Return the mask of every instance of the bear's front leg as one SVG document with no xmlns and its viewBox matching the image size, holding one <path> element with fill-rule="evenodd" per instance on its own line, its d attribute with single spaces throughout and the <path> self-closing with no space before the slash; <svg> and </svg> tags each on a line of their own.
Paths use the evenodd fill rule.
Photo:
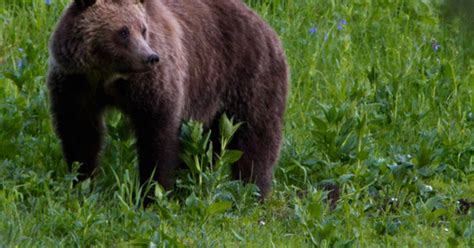
<svg viewBox="0 0 474 248">
<path fill-rule="evenodd" d="M 98 155 L 100 151 L 102 143 L 104 126 L 101 114 L 103 108 L 97 102 L 94 96 L 91 86 L 84 76 L 78 75 L 66 75 L 55 72 L 50 72 L 48 79 L 48 86 L 50 93 L 51 109 L 54 127 L 61 141 L 62 148 L 65 159 L 70 168 L 74 162 L 80 163 L 80 167 L 78 171 L 79 175 L 78 179 L 82 180 L 91 176 L 98 163 Z"/>
<path fill-rule="evenodd" d="M 140 180 L 142 185 L 150 179 L 157 181 L 167 190 L 173 189 L 174 181 L 174 173 L 179 161 L 178 153 L 179 151 L 179 142 L 178 138 L 179 124 L 174 120 L 168 116 L 161 114 L 131 118 L 136 131 L 138 157 L 140 172 Z"/>
<path fill-rule="evenodd" d="M 165 190 L 169 190 L 173 188 L 175 180 L 174 173 L 179 163 L 179 127 L 180 123 L 178 118 L 170 111 L 170 108 L 165 108 L 159 111 L 136 111 L 131 117 L 136 136 L 136 141 L 139 163 L 140 180 L 143 186 L 149 179 L 157 181 L 163 186 Z"/>
<path fill-rule="evenodd" d="M 119 99 L 119 106 L 128 116 L 135 132 L 139 166 L 139 172 L 141 184 L 144 185 L 150 179 L 158 182 L 163 186 L 165 190 L 169 190 L 173 188 L 175 180 L 174 173 L 179 164 L 179 131 L 181 122 L 180 115 L 180 97 L 179 90 L 167 89 L 158 81 L 148 75 L 143 75 L 132 80 L 119 80 L 115 82 L 116 92 Z"/>
</svg>

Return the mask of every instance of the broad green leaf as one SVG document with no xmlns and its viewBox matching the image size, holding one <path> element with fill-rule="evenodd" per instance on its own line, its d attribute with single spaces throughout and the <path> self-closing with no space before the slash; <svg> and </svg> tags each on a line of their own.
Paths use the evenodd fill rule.
<svg viewBox="0 0 474 248">
<path fill-rule="evenodd" d="M 232 207 L 232 202 L 228 201 L 219 201 L 221 202 L 216 202 L 210 205 L 207 210 L 208 215 L 211 216 L 219 213 L 223 213 L 224 212 Z"/>
</svg>

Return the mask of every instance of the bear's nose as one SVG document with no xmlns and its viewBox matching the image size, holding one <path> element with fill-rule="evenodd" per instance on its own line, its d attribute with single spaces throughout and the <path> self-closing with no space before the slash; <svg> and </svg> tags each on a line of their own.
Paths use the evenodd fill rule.
<svg viewBox="0 0 474 248">
<path fill-rule="evenodd" d="M 157 54 L 153 54 L 149 56 L 146 61 L 147 64 L 152 65 L 158 63 L 160 59 L 158 55 Z"/>
</svg>

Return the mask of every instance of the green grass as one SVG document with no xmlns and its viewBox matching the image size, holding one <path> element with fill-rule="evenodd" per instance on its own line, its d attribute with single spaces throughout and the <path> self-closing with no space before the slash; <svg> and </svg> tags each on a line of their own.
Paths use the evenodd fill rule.
<svg viewBox="0 0 474 248">
<path fill-rule="evenodd" d="M 0 0 L 0 246 L 14 247 L 131 246 L 229 246 L 296 247 L 317 245 L 327 247 L 407 246 L 411 247 L 474 246 L 474 210 L 460 211 L 459 199 L 474 203 L 474 49 L 472 31 L 464 19 L 442 17 L 444 7 L 438 1 L 376 0 L 341 1 L 301 0 L 247 1 L 281 34 L 291 69 L 291 91 L 286 115 L 285 136 L 280 162 L 275 171 L 274 190 L 269 200 L 263 204 L 256 202 L 254 188 L 229 181 L 225 167 L 193 170 L 182 176 L 177 190 L 169 196 L 153 185 L 149 187 L 159 201 L 147 209 L 142 209 L 138 191 L 134 142 L 119 113 L 108 114 L 109 133 L 103 154 L 101 174 L 96 178 L 72 187 L 75 174 L 69 172 L 62 158 L 58 139 L 52 131 L 45 82 L 47 67 L 47 44 L 49 36 L 67 0 L 55 1 L 48 7 L 40 0 L 9 1 Z M 329 209 L 322 186 L 330 182 L 341 188 L 341 196 L 335 209 Z M 199 153 L 187 155 L 205 159 L 207 154 Z M 197 131 L 197 140 L 206 137 Z M 436 52 L 432 47 L 437 44 L 441 46 Z M 190 128 L 200 128 L 193 123 Z"/>
</svg>

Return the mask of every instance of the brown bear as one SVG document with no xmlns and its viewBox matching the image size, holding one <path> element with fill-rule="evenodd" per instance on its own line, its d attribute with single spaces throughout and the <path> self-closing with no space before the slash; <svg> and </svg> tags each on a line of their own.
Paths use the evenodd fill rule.
<svg viewBox="0 0 474 248">
<path fill-rule="evenodd" d="M 145 183 L 152 176 L 167 190 L 174 186 L 174 172 L 179 165 L 179 132 L 182 121 L 191 119 L 201 121 L 215 133 L 216 121 L 223 112 L 243 123 L 232 142 L 232 148 L 243 151 L 243 156 L 232 168 L 233 178 L 257 184 L 263 198 L 269 193 L 272 180 L 272 170 L 277 160 L 282 136 L 282 124 L 288 85 L 288 69 L 282 46 L 276 33 L 254 12 L 245 5 L 242 0 L 75 0 L 65 11 L 57 26 L 50 43 L 50 57 L 47 84 L 49 89 L 54 127 L 61 141 L 63 152 L 67 163 L 79 162 L 81 166 L 79 170 L 80 180 L 91 176 L 97 164 L 104 134 L 103 112 L 109 107 L 116 107 L 128 116 L 135 133 L 141 183 Z"/>
</svg>

